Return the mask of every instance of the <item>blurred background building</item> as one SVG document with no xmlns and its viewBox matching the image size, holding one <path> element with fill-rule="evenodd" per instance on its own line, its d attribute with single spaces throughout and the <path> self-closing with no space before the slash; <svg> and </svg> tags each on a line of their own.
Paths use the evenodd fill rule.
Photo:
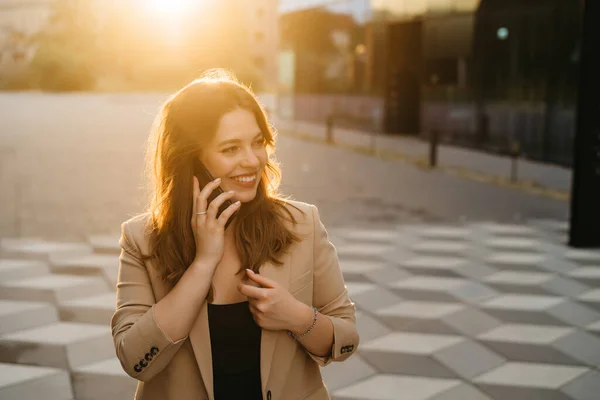
<svg viewBox="0 0 600 400">
<path fill-rule="evenodd" d="M 50 15 L 51 5 L 52 0 L 31 0 L 27 1 L 19 0 L 0 0 L 0 71 L 6 71 L 21 67 L 32 59 L 35 49 L 28 39 L 41 30 L 45 25 Z"/>
<path fill-rule="evenodd" d="M 257 91 L 277 98 L 277 111 L 282 118 L 324 123 L 330 115 L 337 115 L 336 125 L 426 138 L 436 130 L 443 141 L 505 154 L 518 148 L 523 157 L 571 166 L 580 39 L 581 0 L 139 0 L 0 0 L 0 87 L 7 89 L 126 91 L 173 91 L 210 67 L 227 67 Z"/>
<path fill-rule="evenodd" d="M 276 91 L 277 85 L 277 71 L 279 0 L 260 0 L 248 1 L 226 0 L 0 0 L 0 40 L 2 59 L 0 82 L 4 89 L 83 90 L 170 90 L 180 86 L 197 76 L 201 70 L 213 67 L 231 68 L 244 82 L 249 82 L 258 90 Z"/>
<path fill-rule="evenodd" d="M 340 115 L 338 123 L 359 128 L 384 131 L 388 133 L 426 136 L 436 129 L 445 141 L 505 153 L 517 146 L 525 157 L 565 165 L 571 165 L 579 49 L 581 1 L 573 0 L 345 0 L 316 1 L 282 0 L 280 8 L 282 62 L 280 75 L 286 77 L 283 100 L 288 114 L 299 120 L 323 121 L 334 112 Z"/>
</svg>

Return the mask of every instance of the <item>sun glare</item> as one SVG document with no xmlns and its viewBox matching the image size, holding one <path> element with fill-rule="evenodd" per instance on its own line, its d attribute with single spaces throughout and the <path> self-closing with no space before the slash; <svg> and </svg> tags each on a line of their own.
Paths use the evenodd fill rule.
<svg viewBox="0 0 600 400">
<path fill-rule="evenodd" d="M 193 3 L 197 3 L 197 1 L 191 0 L 145 0 L 144 2 L 147 9 L 151 12 L 159 15 L 165 17 L 169 16 L 174 17 L 180 16 L 186 14 L 190 9 Z"/>
<path fill-rule="evenodd" d="M 171 46 L 177 47 L 182 35 L 183 23 L 187 15 L 196 14 L 199 8 L 204 6 L 207 0 L 139 0 L 142 4 L 142 10 L 148 19 L 153 25 L 153 33 L 158 35 L 160 41 L 167 43 Z"/>
</svg>

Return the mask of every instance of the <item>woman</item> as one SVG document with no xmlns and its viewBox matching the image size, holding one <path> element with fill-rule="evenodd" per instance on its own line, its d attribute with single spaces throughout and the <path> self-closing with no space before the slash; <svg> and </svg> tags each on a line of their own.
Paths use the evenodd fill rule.
<svg viewBox="0 0 600 400">
<path fill-rule="evenodd" d="M 150 174 L 153 179 L 152 199 L 147 213 L 133 218 L 122 224 L 120 267 L 117 288 L 117 307 L 111 323 L 116 353 L 125 371 L 139 381 L 135 399 L 211 399 L 317 400 L 330 398 L 322 380 L 319 367 L 334 361 L 343 361 L 356 351 L 359 339 L 355 323 L 355 307 L 349 298 L 335 252 L 315 206 L 287 200 L 277 195 L 280 172 L 273 157 L 274 136 L 263 111 L 250 91 L 222 71 L 213 71 L 184 87 L 164 104 L 157 118 L 148 149 Z M 200 163 L 217 179 L 201 184 L 195 174 Z M 209 197 L 219 186 L 224 191 L 209 203 Z M 232 203 L 219 216 L 218 211 L 228 200 Z"/>
</svg>

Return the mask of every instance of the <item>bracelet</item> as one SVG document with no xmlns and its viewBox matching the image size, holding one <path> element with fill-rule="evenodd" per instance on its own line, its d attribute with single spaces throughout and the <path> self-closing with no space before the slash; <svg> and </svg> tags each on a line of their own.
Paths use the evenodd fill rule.
<svg viewBox="0 0 600 400">
<path fill-rule="evenodd" d="M 311 326 L 308 330 L 303 333 L 299 335 L 297 335 L 290 331 L 288 331 L 288 334 L 296 340 L 298 341 L 300 340 L 306 335 L 310 333 L 316 324 L 318 313 L 317 308 L 313 306 L 312 308 L 314 312 L 314 316 L 312 325 Z"/>
</svg>

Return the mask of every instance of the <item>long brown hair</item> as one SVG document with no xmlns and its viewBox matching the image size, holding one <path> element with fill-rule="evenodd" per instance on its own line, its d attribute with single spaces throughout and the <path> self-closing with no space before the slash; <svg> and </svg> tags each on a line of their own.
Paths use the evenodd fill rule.
<svg viewBox="0 0 600 400">
<path fill-rule="evenodd" d="M 242 261 L 242 269 L 249 268 L 256 272 L 262 264 L 269 261 L 281 266 L 278 256 L 300 238 L 286 226 L 285 221 L 297 222 L 290 210 L 286 207 L 287 201 L 277 192 L 282 174 L 273 154 L 276 134 L 268 123 L 266 114 L 249 88 L 237 81 L 233 75 L 223 70 L 210 70 L 178 91 L 165 102 L 155 120 L 148 143 L 146 163 L 146 169 L 150 185 L 150 201 L 148 207 L 151 236 L 151 253 L 146 257 L 155 259 L 163 280 L 175 284 L 195 258 L 195 242 L 191 225 L 193 188 L 192 184 L 193 162 L 217 131 L 221 116 L 238 108 L 252 112 L 264 136 L 269 157 L 254 199 L 242 205 L 230 229 L 234 228 L 235 244 Z"/>
</svg>

